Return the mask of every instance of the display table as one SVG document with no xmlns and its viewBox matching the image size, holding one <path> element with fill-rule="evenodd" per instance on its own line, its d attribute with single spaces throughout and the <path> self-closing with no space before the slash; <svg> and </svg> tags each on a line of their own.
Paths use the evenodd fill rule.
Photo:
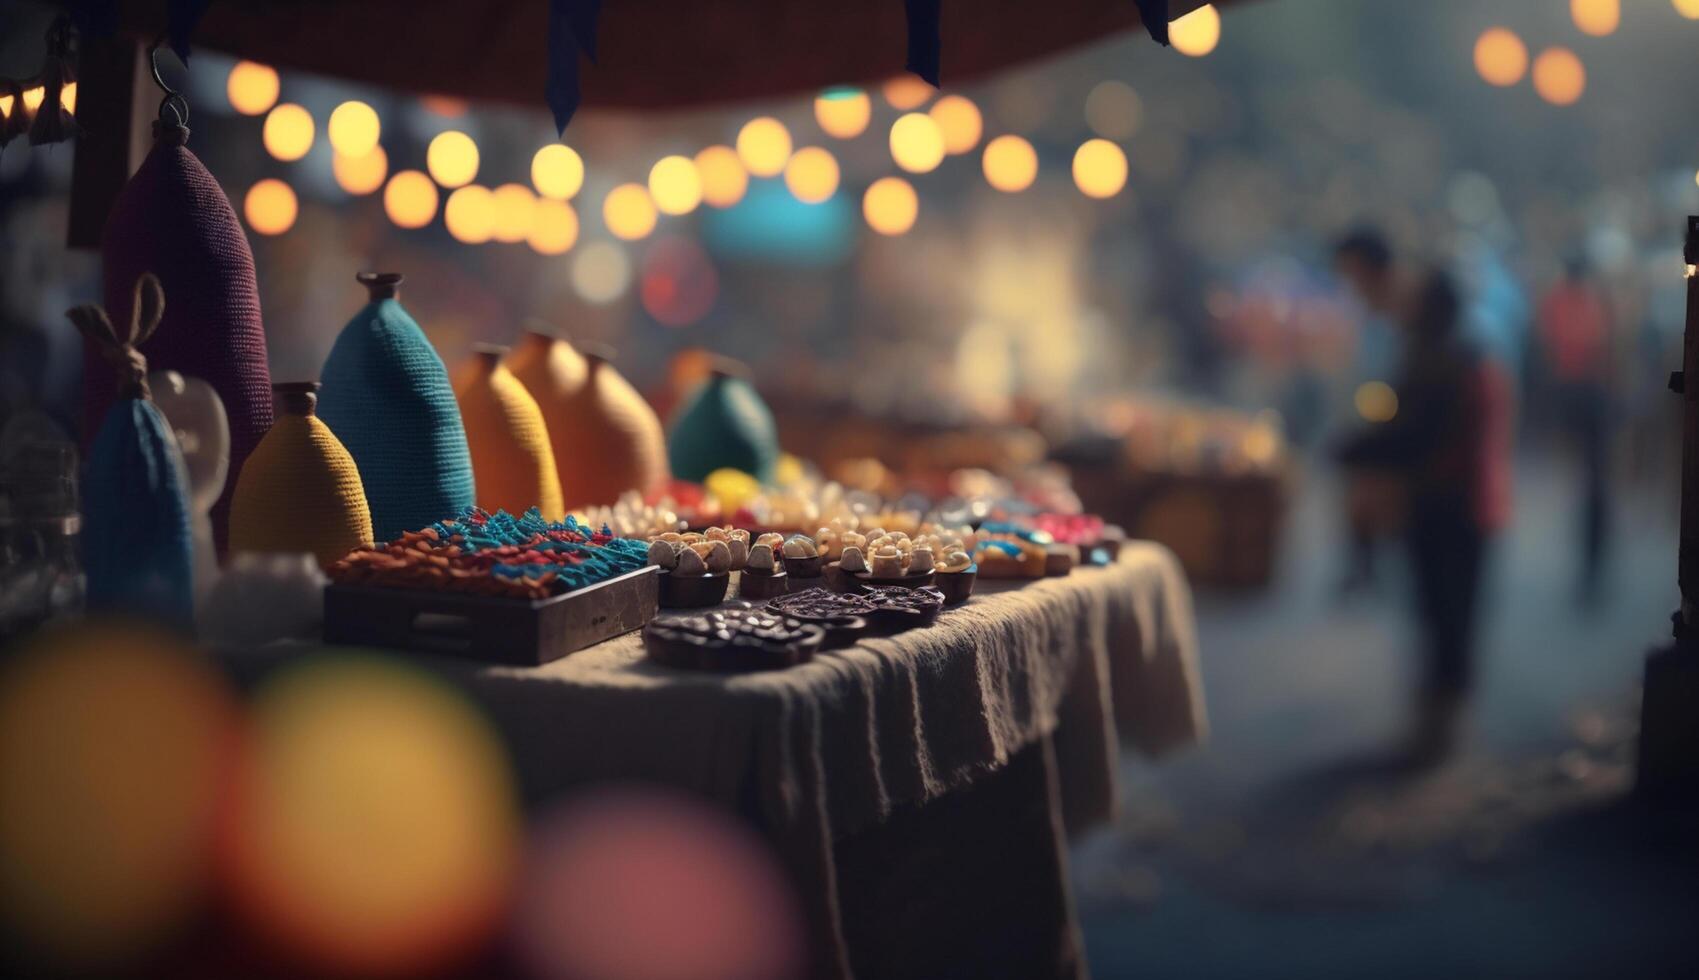
<svg viewBox="0 0 1699 980">
<path fill-rule="evenodd" d="M 1081 972 L 1066 876 L 1063 827 L 1077 829 L 1109 816 L 1115 803 L 1114 776 L 1121 742 L 1152 755 L 1197 740 L 1206 732 L 1189 588 L 1171 553 L 1157 545 L 1130 542 L 1116 565 L 1021 585 L 984 582 L 965 606 L 946 611 L 935 626 L 861 643 L 789 670 L 727 677 L 670 670 L 645 662 L 639 634 L 627 634 L 540 668 L 495 667 L 422 654 L 419 659 L 461 685 L 485 706 L 507 740 L 529 804 L 601 781 L 651 781 L 703 795 L 741 813 L 768 838 L 791 875 L 814 932 L 817 973 L 824 976 L 1069 976 Z"/>
</svg>

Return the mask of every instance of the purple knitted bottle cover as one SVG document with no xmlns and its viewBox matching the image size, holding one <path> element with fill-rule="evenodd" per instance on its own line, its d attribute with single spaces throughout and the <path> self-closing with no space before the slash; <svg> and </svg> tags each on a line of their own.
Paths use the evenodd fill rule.
<svg viewBox="0 0 1699 980">
<path fill-rule="evenodd" d="M 227 411 L 231 436 L 231 462 L 226 488 L 211 516 L 219 554 L 225 551 L 229 500 L 244 460 L 272 424 L 272 404 L 266 344 L 252 253 L 237 217 L 219 184 L 186 145 L 187 128 L 156 122 L 154 147 L 121 193 L 108 220 L 102 242 L 105 305 L 115 322 L 128 322 L 136 278 L 152 271 L 162 282 L 167 300 L 162 323 L 143 351 L 152 370 L 172 370 L 207 381 L 218 393 Z M 114 400 L 112 371 L 102 363 L 99 351 L 85 342 L 84 441 L 86 448 Z"/>
</svg>

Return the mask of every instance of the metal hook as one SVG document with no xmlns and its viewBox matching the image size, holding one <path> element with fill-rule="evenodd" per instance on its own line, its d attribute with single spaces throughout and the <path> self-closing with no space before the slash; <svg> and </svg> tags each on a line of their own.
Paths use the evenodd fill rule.
<svg viewBox="0 0 1699 980">
<path fill-rule="evenodd" d="M 189 105 L 185 97 L 177 90 L 168 85 L 162 76 L 158 63 L 157 55 L 164 42 L 164 37 L 155 40 L 149 51 L 149 58 L 151 74 L 156 85 L 166 93 L 160 103 L 158 111 L 159 118 L 163 121 L 167 110 L 170 110 L 177 126 L 187 127 L 189 115 Z"/>
</svg>

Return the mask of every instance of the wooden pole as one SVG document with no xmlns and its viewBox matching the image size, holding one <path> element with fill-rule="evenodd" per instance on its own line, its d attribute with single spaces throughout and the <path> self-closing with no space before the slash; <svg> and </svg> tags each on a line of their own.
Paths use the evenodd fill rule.
<svg viewBox="0 0 1699 980">
<path fill-rule="evenodd" d="M 151 146 L 151 122 L 157 110 L 145 46 L 132 38 L 116 35 L 107 38 L 82 40 L 79 55 L 79 86 L 76 118 L 81 131 L 75 143 L 67 237 L 67 246 L 76 249 L 98 249 L 108 216 L 120 192 Z"/>
<path fill-rule="evenodd" d="M 1648 655 L 1644 679 L 1636 793 L 1647 799 L 1687 802 L 1699 799 L 1699 216 L 1688 216 L 1684 242 L 1687 294 L 1682 370 L 1672 375 L 1668 386 L 1683 397 L 1683 431 L 1678 576 L 1681 606 L 1673 618 L 1675 642 Z"/>
<path fill-rule="evenodd" d="M 1678 581 L 1681 597 L 1681 624 L 1690 631 L 1699 625 L 1694 619 L 1699 615 L 1699 216 L 1688 216 L 1684 246 L 1684 258 L 1686 273 L 1686 306 L 1681 383 L 1677 388 L 1683 399 L 1683 432 Z"/>
</svg>

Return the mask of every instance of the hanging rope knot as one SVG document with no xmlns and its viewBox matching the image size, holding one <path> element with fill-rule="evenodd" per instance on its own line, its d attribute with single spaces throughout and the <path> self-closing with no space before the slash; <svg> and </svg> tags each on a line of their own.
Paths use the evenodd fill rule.
<svg viewBox="0 0 1699 980">
<path fill-rule="evenodd" d="M 157 330 L 164 311 L 164 292 L 158 279 L 153 273 L 145 273 L 136 281 L 129 328 L 121 335 L 103 308 L 94 304 L 81 305 L 68 310 L 66 315 L 89 342 L 96 346 L 105 360 L 113 366 L 118 376 L 120 397 L 146 399 L 151 397 L 146 378 L 148 361 L 138 348 Z"/>
</svg>

